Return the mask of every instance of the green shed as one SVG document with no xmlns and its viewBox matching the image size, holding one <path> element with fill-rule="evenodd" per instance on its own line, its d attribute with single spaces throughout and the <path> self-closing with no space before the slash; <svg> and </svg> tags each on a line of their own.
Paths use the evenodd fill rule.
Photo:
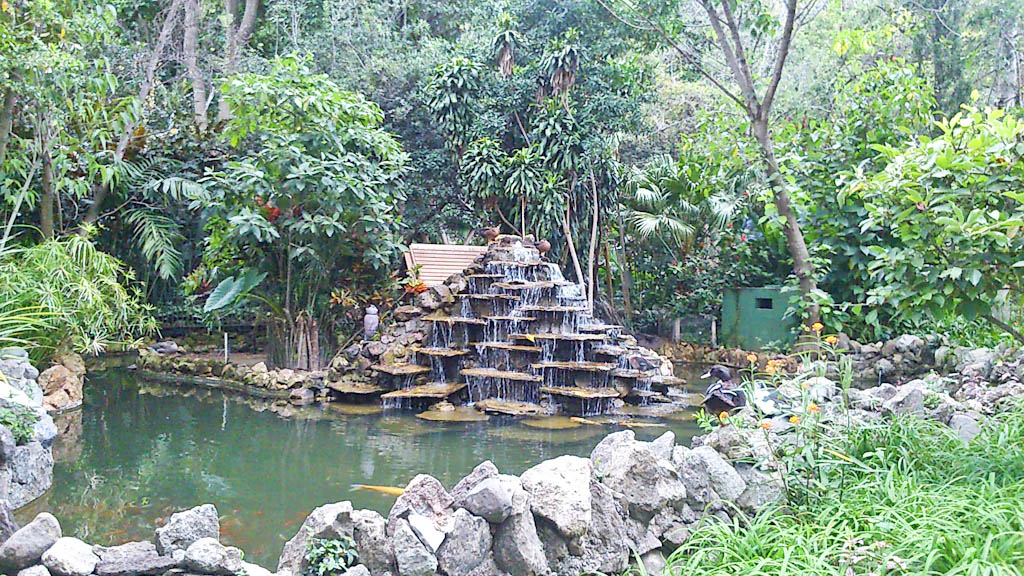
<svg viewBox="0 0 1024 576">
<path fill-rule="evenodd" d="M 795 317 L 785 317 L 788 306 L 788 297 L 784 295 L 781 286 L 767 286 L 756 288 L 735 288 L 727 289 L 723 296 L 721 340 L 726 346 L 737 347 L 748 350 L 759 350 L 772 343 L 793 343 L 793 329 L 797 322 Z"/>
</svg>

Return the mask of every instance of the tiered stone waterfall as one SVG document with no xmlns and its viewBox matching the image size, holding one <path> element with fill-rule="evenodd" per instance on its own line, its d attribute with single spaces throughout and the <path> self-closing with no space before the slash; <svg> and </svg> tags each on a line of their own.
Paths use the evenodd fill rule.
<svg viewBox="0 0 1024 576">
<path fill-rule="evenodd" d="M 526 414 L 561 411 L 588 416 L 608 412 L 622 399 L 639 403 L 662 398 L 651 388 L 672 383 L 671 363 L 652 351 L 638 346 L 635 339 L 622 333 L 621 327 L 600 322 L 592 316 L 580 285 L 566 280 L 557 264 L 545 261 L 536 249 L 515 236 L 504 236 L 489 246 L 487 253 L 461 275 L 449 279 L 443 287 L 416 301 L 422 306 L 405 308 L 400 314 L 422 328 L 420 341 L 407 347 L 404 355 L 382 353 L 370 368 L 377 375 L 371 387 L 332 387 L 341 395 L 371 394 L 378 390 L 386 407 L 417 409 L 444 401 L 457 405 L 473 403 L 480 411 L 509 414 Z"/>
</svg>

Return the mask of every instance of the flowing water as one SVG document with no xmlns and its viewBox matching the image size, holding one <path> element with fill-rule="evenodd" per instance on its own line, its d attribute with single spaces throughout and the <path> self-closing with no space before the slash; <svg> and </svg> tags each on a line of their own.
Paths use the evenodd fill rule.
<svg viewBox="0 0 1024 576">
<path fill-rule="evenodd" d="M 83 408 L 57 418 L 62 433 L 55 445 L 54 486 L 44 497 L 18 512 L 21 521 L 48 510 L 59 518 L 65 533 L 101 545 L 151 537 L 160 520 L 174 511 L 209 502 L 216 505 L 221 515 L 222 540 L 245 550 L 248 560 L 273 568 L 283 546 L 315 506 L 350 499 L 355 507 L 375 509 L 386 515 L 394 499 L 380 493 L 352 489 L 355 484 L 403 486 L 416 474 L 429 473 L 450 487 L 481 461 L 491 459 L 502 472 L 517 474 L 543 460 L 565 454 L 587 455 L 604 435 L 623 428 L 615 426 L 585 426 L 564 430 L 535 429 L 513 419 L 492 418 L 489 422 L 448 424 L 423 421 L 408 413 L 346 414 L 337 406 L 303 408 L 204 389 L 178 388 L 139 382 L 131 371 L 113 370 L 90 375 Z M 648 439 L 672 429 L 683 443 L 696 432 L 691 412 L 681 411 L 661 420 L 665 428 L 636 428 L 637 437 Z"/>
</svg>

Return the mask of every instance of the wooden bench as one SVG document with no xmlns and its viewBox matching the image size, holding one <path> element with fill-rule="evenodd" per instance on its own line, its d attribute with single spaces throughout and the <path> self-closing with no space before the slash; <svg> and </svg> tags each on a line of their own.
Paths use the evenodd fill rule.
<svg viewBox="0 0 1024 576">
<path fill-rule="evenodd" d="M 413 243 L 404 255 L 406 266 L 410 271 L 419 265 L 419 279 L 429 287 L 441 284 L 452 274 L 461 273 L 472 264 L 475 259 L 486 252 L 487 246 L 432 244 Z"/>
</svg>

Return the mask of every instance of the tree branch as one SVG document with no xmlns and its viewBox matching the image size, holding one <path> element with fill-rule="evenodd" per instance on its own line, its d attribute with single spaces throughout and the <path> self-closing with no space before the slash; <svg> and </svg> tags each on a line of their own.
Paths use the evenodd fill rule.
<svg viewBox="0 0 1024 576">
<path fill-rule="evenodd" d="M 779 52 L 776 59 L 770 82 L 762 102 L 762 108 L 767 120 L 767 115 L 770 111 L 777 89 L 782 77 L 785 62 L 788 56 L 791 44 L 793 34 L 797 0 L 787 0 L 787 8 L 786 19 L 780 45 Z"/>
<path fill-rule="evenodd" d="M 743 100 L 722 84 L 710 74 L 703 67 L 693 56 L 689 54 L 673 39 L 668 35 L 667 31 L 633 6 L 627 2 L 627 7 L 636 14 L 649 26 L 648 30 L 653 30 L 688 63 L 701 75 L 728 97 L 742 107 L 745 107 Z M 642 29 L 637 26 L 628 22 L 618 14 L 602 0 L 596 0 L 600 5 L 616 19 L 633 28 Z"/>
<path fill-rule="evenodd" d="M 748 113 L 752 117 L 756 115 L 758 108 L 757 96 L 751 83 L 749 77 L 744 76 L 739 67 L 736 55 L 722 27 L 722 23 L 716 10 L 707 0 L 698 0 L 706 12 L 726 61 L 733 74 L 735 80 L 739 86 L 744 100 L 738 102 Z"/>
</svg>

